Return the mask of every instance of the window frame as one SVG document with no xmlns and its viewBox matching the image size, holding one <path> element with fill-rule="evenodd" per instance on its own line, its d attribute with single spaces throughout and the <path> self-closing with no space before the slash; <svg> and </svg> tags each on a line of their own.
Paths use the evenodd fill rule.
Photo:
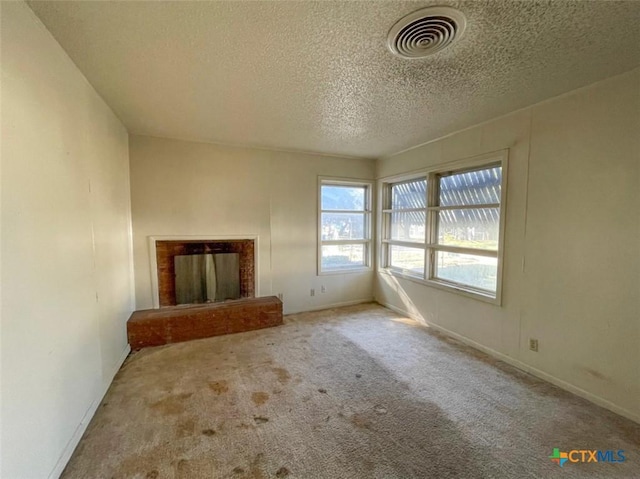
<svg viewBox="0 0 640 479">
<path fill-rule="evenodd" d="M 372 233 L 373 231 L 373 181 L 360 179 L 319 176 L 317 190 L 317 276 L 341 274 L 358 273 L 372 271 L 373 245 Z M 353 239 L 323 240 L 322 235 L 322 213 L 347 213 L 362 214 L 364 218 L 364 239 Z M 365 204 L 363 210 L 326 210 L 322 209 L 322 186 L 346 186 L 363 187 L 365 192 Z M 322 247 L 326 245 L 360 245 L 361 243 L 364 247 L 364 266 L 340 268 L 327 270 L 323 270 L 322 263 Z"/>
<path fill-rule="evenodd" d="M 508 149 L 489 153 L 447 163 L 430 168 L 414 171 L 409 173 L 381 178 L 378 183 L 378 193 L 380 200 L 377 217 L 378 223 L 377 237 L 378 255 L 378 272 L 402 278 L 439 289 L 456 293 L 497 305 L 502 305 L 502 281 L 504 265 L 504 252 L 508 167 Z M 500 165 L 502 169 L 498 246 L 496 250 L 489 250 L 438 244 L 438 212 L 444 208 L 439 205 L 439 177 L 489 168 Z M 426 192 L 425 207 L 417 209 L 425 212 L 425 236 L 423 244 L 391 239 L 392 213 L 403 210 L 391 208 L 391 189 L 394 185 L 426 178 L 427 185 Z M 456 253 L 495 257 L 497 261 L 497 276 L 495 296 L 487 290 L 435 277 L 437 251 L 450 251 Z M 424 249 L 424 266 L 422 275 L 417 275 L 401 269 L 390 266 L 390 249 L 392 245 L 405 246 Z M 471 205 L 471 208 L 496 207 L 496 204 Z M 469 206 L 454 206 L 446 209 L 469 209 Z"/>
<path fill-rule="evenodd" d="M 427 176 L 420 174 L 402 175 L 395 181 L 384 182 L 386 187 L 382 189 L 381 202 L 382 206 L 391 206 L 392 197 L 391 192 L 393 186 L 414 182 L 417 180 L 426 180 L 425 199 L 425 208 L 383 208 L 381 222 L 383 234 L 380 237 L 384 261 L 381 262 L 387 270 L 392 271 L 400 276 L 415 279 L 421 279 L 421 277 L 414 274 L 408 270 L 391 266 L 390 263 L 391 256 L 390 251 L 390 246 L 396 246 L 420 249 L 424 251 L 424 261 L 422 277 L 426 277 L 427 251 L 427 243 L 429 218 L 427 212 L 429 185 Z M 393 213 L 410 213 L 413 212 L 423 212 L 425 215 L 425 228 L 424 237 L 422 242 L 399 240 L 392 239 L 392 219 Z"/>
</svg>

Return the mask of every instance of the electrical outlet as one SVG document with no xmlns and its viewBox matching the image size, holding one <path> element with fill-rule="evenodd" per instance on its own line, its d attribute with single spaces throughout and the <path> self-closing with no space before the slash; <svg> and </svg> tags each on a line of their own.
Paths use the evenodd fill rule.
<svg viewBox="0 0 640 479">
<path fill-rule="evenodd" d="M 283 293 L 278 293 L 277 296 L 279 300 L 283 301 Z"/>
<path fill-rule="evenodd" d="M 326 288 L 323 284 L 321 287 L 321 293 L 326 293 Z"/>
<path fill-rule="evenodd" d="M 530 338 L 529 341 L 529 348 L 531 351 L 538 352 L 538 341 L 539 340 Z"/>
<path fill-rule="evenodd" d="M 310 292 L 310 296 L 313 297 L 315 296 L 315 289 L 311 289 Z"/>
</svg>

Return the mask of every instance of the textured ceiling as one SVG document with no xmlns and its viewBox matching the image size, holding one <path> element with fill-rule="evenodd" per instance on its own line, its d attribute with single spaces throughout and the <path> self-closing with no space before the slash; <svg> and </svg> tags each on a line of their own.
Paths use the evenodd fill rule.
<svg viewBox="0 0 640 479">
<path fill-rule="evenodd" d="M 233 144 L 379 158 L 489 119 L 564 92 L 628 70 L 640 64 L 640 1 L 541 1 L 481 0 L 432 2 L 288 2 L 32 1 L 28 3 L 132 133 Z M 454 46 L 424 60 L 403 60 L 392 56 L 385 46 L 387 31 L 401 16 L 431 4 L 455 6 L 465 13 L 469 24 L 463 38 Z"/>
</svg>

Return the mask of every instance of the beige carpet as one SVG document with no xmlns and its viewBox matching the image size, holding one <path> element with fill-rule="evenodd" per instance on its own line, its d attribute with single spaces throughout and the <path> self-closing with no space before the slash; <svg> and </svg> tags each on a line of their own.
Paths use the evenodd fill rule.
<svg viewBox="0 0 640 479">
<path fill-rule="evenodd" d="M 371 304 L 289 316 L 282 327 L 147 349 L 130 356 L 122 368 L 63 474 L 64 478 L 457 478 L 640 478 L 640 426 L 432 331 L 379 306 Z M 561 468 L 548 458 L 555 446 L 562 450 L 579 449 L 625 450 L 625 463 L 567 463 Z"/>
</svg>

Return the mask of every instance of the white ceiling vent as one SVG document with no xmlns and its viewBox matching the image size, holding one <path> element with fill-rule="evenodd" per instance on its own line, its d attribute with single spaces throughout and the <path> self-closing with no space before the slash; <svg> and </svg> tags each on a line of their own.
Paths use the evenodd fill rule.
<svg viewBox="0 0 640 479">
<path fill-rule="evenodd" d="M 387 44 L 392 53 L 400 57 L 410 59 L 421 58 L 435 53 L 445 48 L 461 37 L 466 27 L 466 17 L 459 11 L 449 7 L 427 7 L 414 12 L 400 19 L 389 31 Z"/>
</svg>

